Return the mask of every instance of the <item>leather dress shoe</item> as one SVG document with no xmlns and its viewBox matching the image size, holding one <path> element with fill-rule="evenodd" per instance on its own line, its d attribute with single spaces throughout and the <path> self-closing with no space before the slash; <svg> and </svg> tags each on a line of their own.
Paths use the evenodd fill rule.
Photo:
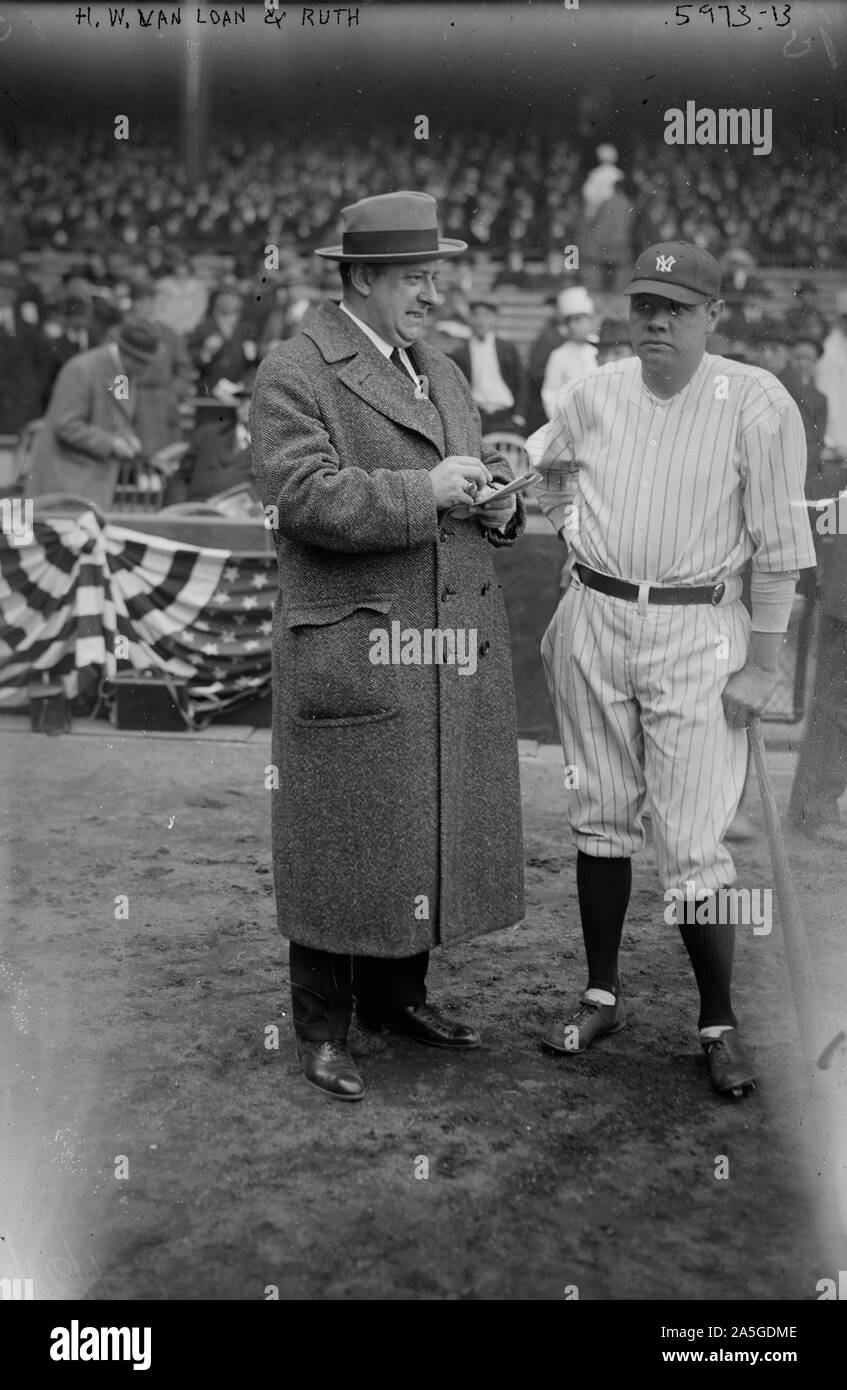
<svg viewBox="0 0 847 1390">
<path fill-rule="evenodd" d="M 298 1038 L 297 1050 L 305 1079 L 312 1086 L 337 1100 L 358 1101 L 364 1097 L 365 1089 L 363 1081 L 351 1056 L 345 1039 L 335 1039 L 327 1041 L 313 1041 Z"/>
<path fill-rule="evenodd" d="M 378 1015 L 357 1009 L 357 1022 L 363 1030 L 373 1032 L 388 1032 L 397 1033 L 430 1046 L 466 1050 L 480 1047 L 481 1041 L 479 1033 L 470 1026 L 447 1017 L 432 1005 L 425 1003 L 392 1010 L 388 1013 Z"/>
<path fill-rule="evenodd" d="M 578 1007 L 564 1023 L 555 1024 L 541 1040 L 543 1051 L 556 1055 L 566 1055 L 585 1051 L 597 1038 L 620 1031 L 625 1025 L 626 1017 L 623 999 L 619 993 L 613 1006 L 590 1001 L 583 996 Z"/>
<path fill-rule="evenodd" d="M 754 1089 L 756 1074 L 751 1060 L 741 1042 L 737 1029 L 733 1027 L 713 1038 L 701 1036 L 701 1044 L 705 1052 L 712 1087 L 719 1093 L 741 1095 L 750 1089 Z"/>
</svg>

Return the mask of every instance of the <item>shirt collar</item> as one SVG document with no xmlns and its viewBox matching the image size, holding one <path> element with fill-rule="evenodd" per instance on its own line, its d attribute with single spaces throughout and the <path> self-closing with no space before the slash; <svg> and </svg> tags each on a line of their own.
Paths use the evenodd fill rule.
<svg viewBox="0 0 847 1390">
<path fill-rule="evenodd" d="M 655 396 L 644 383 L 641 360 L 637 357 L 633 358 L 638 367 L 634 372 L 629 398 L 643 409 L 651 409 L 655 406 L 670 408 L 671 406 L 684 404 L 690 395 L 690 388 L 701 381 L 714 361 L 713 355 L 705 353 L 689 381 L 670 397 L 662 398 Z"/>
<path fill-rule="evenodd" d="M 392 345 L 387 342 L 368 325 L 356 316 L 342 301 L 339 306 L 340 310 L 353 320 L 353 321 L 370 340 L 378 350 L 385 358 L 390 359 L 393 349 Z"/>
</svg>

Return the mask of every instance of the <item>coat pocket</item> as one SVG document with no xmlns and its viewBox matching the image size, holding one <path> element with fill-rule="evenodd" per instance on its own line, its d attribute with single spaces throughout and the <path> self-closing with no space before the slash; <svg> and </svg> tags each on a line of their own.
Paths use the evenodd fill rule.
<svg viewBox="0 0 847 1390">
<path fill-rule="evenodd" d="M 374 722 L 392 717 L 397 711 L 396 668 L 372 661 L 376 633 L 389 628 L 386 617 L 391 611 L 394 596 L 375 595 L 339 601 L 290 607 L 285 614 L 284 663 L 286 694 L 285 706 L 293 723 L 313 728 L 358 722 Z"/>
</svg>

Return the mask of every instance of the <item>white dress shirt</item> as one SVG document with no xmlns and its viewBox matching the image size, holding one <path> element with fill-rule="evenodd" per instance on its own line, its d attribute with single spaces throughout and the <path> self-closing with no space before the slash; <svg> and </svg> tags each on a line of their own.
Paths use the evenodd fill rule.
<svg viewBox="0 0 847 1390">
<path fill-rule="evenodd" d="M 590 343 L 569 341 L 553 351 L 547 363 L 541 393 L 542 401 L 549 420 L 553 417 L 557 396 L 563 386 L 589 373 L 596 367 L 597 347 Z"/>
<path fill-rule="evenodd" d="M 368 325 L 360 319 L 342 302 L 339 307 L 363 332 L 386 359 L 390 359 L 395 347 L 385 340 Z M 398 351 L 402 362 L 416 388 L 419 384 L 419 378 L 404 348 L 399 348 Z"/>
<path fill-rule="evenodd" d="M 825 444 L 841 453 L 847 450 L 847 335 L 837 326 L 830 331 L 825 341 L 823 353 L 818 362 L 816 372 L 816 386 L 826 396 L 828 405 Z"/>
<path fill-rule="evenodd" d="M 473 335 L 469 341 L 472 397 L 479 409 L 488 413 L 511 409 L 515 403 L 513 394 L 502 377 L 497 354 L 495 334 L 491 332 L 481 339 Z"/>
</svg>

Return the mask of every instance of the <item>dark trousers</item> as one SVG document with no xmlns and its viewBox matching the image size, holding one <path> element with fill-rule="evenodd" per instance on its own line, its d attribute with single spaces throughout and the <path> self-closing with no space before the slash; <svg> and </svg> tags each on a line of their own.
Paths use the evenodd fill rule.
<svg viewBox="0 0 847 1390">
<path fill-rule="evenodd" d="M 793 824 L 811 827 L 839 822 L 838 800 L 847 786 L 847 622 L 824 613 L 821 617 L 813 698 L 805 737 L 792 790 L 789 815 Z"/>
<path fill-rule="evenodd" d="M 347 1038 L 354 997 L 363 1012 L 382 1017 L 394 1010 L 424 1003 L 426 999 L 425 979 L 429 961 L 429 952 L 393 959 L 334 953 L 300 945 L 292 941 L 289 953 L 294 1025 L 298 1037 L 314 1041 Z"/>
</svg>

